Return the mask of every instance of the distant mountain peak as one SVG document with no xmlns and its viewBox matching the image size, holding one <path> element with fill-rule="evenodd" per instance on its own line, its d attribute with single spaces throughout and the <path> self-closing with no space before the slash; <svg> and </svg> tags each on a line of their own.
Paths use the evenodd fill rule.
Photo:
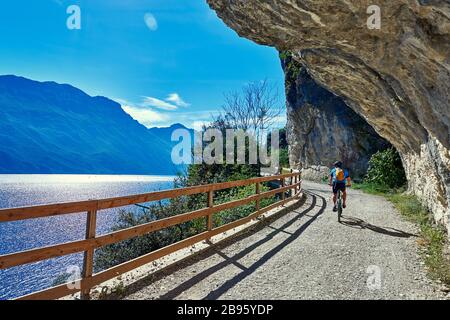
<svg viewBox="0 0 450 320">
<path fill-rule="evenodd" d="M 175 129 L 188 129 L 187 127 L 180 123 L 175 123 L 171 125 L 170 128 Z"/>
<path fill-rule="evenodd" d="M 152 127 L 148 129 L 151 130 L 173 130 L 180 129 L 193 130 L 180 123 L 174 123 L 167 127 Z"/>
</svg>

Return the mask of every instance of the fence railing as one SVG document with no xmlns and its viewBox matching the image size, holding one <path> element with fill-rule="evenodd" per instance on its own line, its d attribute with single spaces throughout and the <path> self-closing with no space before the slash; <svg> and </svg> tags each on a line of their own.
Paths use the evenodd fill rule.
<svg viewBox="0 0 450 320">
<path fill-rule="evenodd" d="M 56 216 L 75 213 L 87 213 L 86 235 L 84 240 L 68 242 L 4 255 L 0 255 L 0 269 L 5 269 L 17 266 L 77 253 L 84 252 L 83 268 L 81 278 L 71 285 L 63 284 L 24 296 L 18 299 L 55 299 L 79 292 L 84 299 L 89 298 L 90 290 L 95 286 L 172 253 L 244 224 L 271 210 L 292 200 L 292 197 L 286 197 L 286 191 L 292 190 L 292 196 L 296 198 L 301 192 L 301 186 L 300 173 L 296 172 L 274 176 L 254 178 L 243 180 L 190 187 L 115 198 L 17 208 L 7 209 L 0 209 L 0 223 L 22 220 Z M 158 220 L 102 235 L 96 235 L 96 224 L 97 212 L 101 210 L 126 206 L 192 195 L 206 193 L 208 197 L 207 207 L 202 209 Z M 95 274 L 93 270 L 95 249 L 160 230 L 202 217 L 207 218 L 206 231 L 154 251 Z M 227 224 L 213 228 L 213 215 L 221 211 L 241 206 L 255 201 L 256 211 L 248 216 Z M 246 186 L 255 184 L 255 194 L 246 198 L 214 205 L 214 192 L 235 187 Z M 260 183 L 280 180 L 280 188 L 260 193 Z M 260 208 L 260 200 L 280 193 L 282 194 L 280 200 L 264 208 Z"/>
</svg>

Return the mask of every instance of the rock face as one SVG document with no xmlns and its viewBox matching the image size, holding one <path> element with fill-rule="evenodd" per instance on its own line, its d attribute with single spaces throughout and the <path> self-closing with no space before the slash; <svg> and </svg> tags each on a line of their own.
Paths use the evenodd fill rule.
<svg viewBox="0 0 450 320">
<path fill-rule="evenodd" d="M 303 64 L 315 81 L 342 98 L 353 110 L 367 120 L 377 133 L 395 146 L 401 155 L 411 190 L 433 211 L 437 221 L 446 225 L 449 230 L 450 165 L 450 1 L 443 0 L 376 0 L 381 12 L 381 29 L 370 29 L 368 25 L 369 9 L 375 2 L 371 0 L 207 0 L 211 7 L 216 10 L 220 18 L 240 35 L 261 44 L 295 52 L 295 59 Z"/>
<path fill-rule="evenodd" d="M 389 143 L 378 135 L 372 127 L 340 98 L 319 85 L 311 78 L 306 69 L 298 62 L 292 59 L 290 52 L 286 51 L 280 54 L 285 75 L 285 82 L 287 102 L 287 135 L 290 150 L 289 155 L 291 167 L 301 168 L 304 179 L 319 181 L 328 176 L 330 167 L 338 159 L 343 161 L 345 167 L 349 169 L 352 178 L 361 178 L 366 173 L 369 159 L 375 152 L 390 147 Z"/>
</svg>

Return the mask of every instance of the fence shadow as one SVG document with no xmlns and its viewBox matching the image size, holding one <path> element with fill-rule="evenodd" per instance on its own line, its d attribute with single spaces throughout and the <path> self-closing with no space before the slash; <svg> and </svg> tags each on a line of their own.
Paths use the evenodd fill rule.
<svg viewBox="0 0 450 320">
<path fill-rule="evenodd" d="M 304 193 L 309 195 L 311 202 L 307 207 L 301 210 L 306 201 L 306 195 L 295 205 L 287 207 L 269 218 L 265 219 L 244 233 L 236 235 L 209 248 L 199 254 L 195 255 L 155 273 L 127 287 L 127 295 L 130 295 L 175 272 L 217 254 L 221 256 L 224 260 L 195 275 L 159 297 L 160 300 L 172 300 L 202 280 L 232 264 L 243 271 L 227 281 L 222 285 L 207 295 L 204 299 L 216 299 L 239 282 L 248 276 L 274 256 L 279 251 L 299 237 L 304 230 L 319 216 L 325 211 L 326 206 L 326 202 L 325 198 L 311 192 L 305 191 Z M 283 233 L 288 234 L 288 238 L 274 248 L 267 252 L 257 261 L 251 266 L 247 268 L 240 264 L 239 260 L 264 244 L 270 241 L 279 233 Z M 256 242 L 248 246 L 233 256 L 229 257 L 221 251 L 231 245 L 247 238 L 253 234 L 269 226 L 273 230 L 263 238 Z M 285 230 L 316 207 L 318 197 L 321 201 L 320 210 L 294 232 Z M 270 224 L 281 217 L 289 212 L 293 212 L 298 214 L 278 228 L 273 228 Z"/>
<path fill-rule="evenodd" d="M 297 220 L 313 209 L 316 205 L 318 197 L 323 201 L 319 211 L 311 217 L 308 221 L 303 224 L 293 233 L 286 232 L 290 235 L 284 241 L 266 253 L 257 261 L 237 275 L 227 281 L 222 285 L 208 294 L 203 300 L 216 300 L 223 294 L 254 272 L 281 250 L 299 237 L 326 209 L 326 201 L 323 197 L 310 192 L 306 192 L 311 196 L 312 202 L 310 206 L 301 212 L 296 212 L 300 214 L 289 221 L 279 229 L 275 229 L 271 238 L 276 234 L 281 232 L 285 232 L 285 229 L 292 225 Z M 241 258 L 241 253 L 229 258 L 231 261 L 236 262 Z"/>
</svg>

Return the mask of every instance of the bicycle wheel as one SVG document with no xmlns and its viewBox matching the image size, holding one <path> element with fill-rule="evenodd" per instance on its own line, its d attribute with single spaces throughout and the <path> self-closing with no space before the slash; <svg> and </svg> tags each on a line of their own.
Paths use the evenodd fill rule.
<svg viewBox="0 0 450 320">
<path fill-rule="evenodd" d="M 340 190 L 339 189 L 338 194 L 338 222 L 341 222 L 342 210 L 343 210 L 342 205 L 342 194 Z"/>
</svg>

